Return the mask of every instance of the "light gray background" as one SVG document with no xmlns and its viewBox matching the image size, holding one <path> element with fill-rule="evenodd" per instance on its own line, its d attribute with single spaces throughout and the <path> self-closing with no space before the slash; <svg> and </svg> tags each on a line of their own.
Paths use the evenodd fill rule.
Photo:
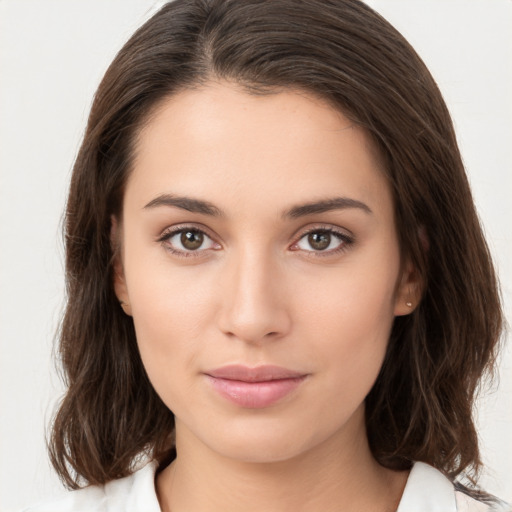
<svg viewBox="0 0 512 512">
<path fill-rule="evenodd" d="M 60 490 L 59 482 L 48 466 L 43 432 L 63 388 L 52 363 L 52 346 L 63 303 L 63 252 L 59 228 L 70 170 L 79 145 L 95 88 L 111 59 L 135 28 L 163 3 L 150 0 L 0 0 L 0 395 L 0 511 L 14 510 Z M 506 0 L 374 0 L 370 3 L 405 35 L 422 56 L 440 85 L 455 121 L 460 144 L 474 191 L 475 199 L 500 272 L 509 322 L 511 318 L 512 264 L 512 150 L 512 1 Z M 501 363 L 500 388 L 479 402 L 478 415 L 484 460 L 489 466 L 481 482 L 489 490 L 512 502 L 512 352 L 508 347 Z"/>
</svg>

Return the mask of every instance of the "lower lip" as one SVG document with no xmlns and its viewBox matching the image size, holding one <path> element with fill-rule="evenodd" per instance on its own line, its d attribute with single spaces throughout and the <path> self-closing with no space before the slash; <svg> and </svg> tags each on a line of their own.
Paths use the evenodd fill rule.
<svg viewBox="0 0 512 512">
<path fill-rule="evenodd" d="M 292 378 L 258 382 L 249 382 L 226 379 L 208 376 L 212 386 L 219 394 L 233 403 L 241 407 L 257 409 L 267 407 L 277 402 L 294 391 L 303 381 L 305 377 Z"/>
</svg>

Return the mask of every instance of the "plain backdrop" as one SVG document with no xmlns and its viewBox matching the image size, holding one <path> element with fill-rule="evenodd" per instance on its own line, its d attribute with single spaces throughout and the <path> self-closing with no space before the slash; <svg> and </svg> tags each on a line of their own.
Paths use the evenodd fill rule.
<svg viewBox="0 0 512 512">
<path fill-rule="evenodd" d="M 136 27 L 163 3 L 150 0 L 0 0 L 0 395 L 0 511 L 10 512 L 62 489 L 50 467 L 45 450 L 45 427 L 63 390 L 52 359 L 52 347 L 63 305 L 63 251 L 61 237 L 61 219 L 72 162 L 78 149 L 95 88 L 111 59 Z M 376 0 L 369 2 L 405 35 L 423 58 L 437 80 L 452 113 L 476 201 L 501 277 L 506 310 L 510 321 L 512 281 L 512 151 L 512 1 L 506 0 Z M 486 489 L 512 502 L 512 352 L 507 347 L 501 362 L 499 386 L 479 401 L 477 412 L 484 459 L 488 467 L 481 481 Z"/>
</svg>

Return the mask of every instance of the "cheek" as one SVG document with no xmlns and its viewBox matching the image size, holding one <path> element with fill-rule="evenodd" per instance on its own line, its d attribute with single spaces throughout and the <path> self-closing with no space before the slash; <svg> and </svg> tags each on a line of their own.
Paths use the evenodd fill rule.
<svg viewBox="0 0 512 512">
<path fill-rule="evenodd" d="M 192 378 L 196 375 L 202 346 L 204 348 L 204 331 L 203 327 L 208 311 L 207 303 L 198 301 L 195 293 L 177 293 L 175 289 L 153 287 L 149 293 L 140 293 L 132 309 L 135 329 L 140 355 L 145 369 L 154 389 L 171 411 L 184 411 L 190 401 Z"/>
<path fill-rule="evenodd" d="M 153 385 L 168 405 L 172 405 L 183 386 L 171 384 L 176 381 L 183 382 L 183 376 L 192 369 L 197 367 L 197 358 L 204 344 L 206 330 L 211 327 L 213 311 L 212 292 L 215 288 L 208 282 L 208 274 L 197 267 L 174 267 L 163 261 L 153 260 L 146 254 L 139 254 L 135 249 L 125 263 L 125 272 L 138 345 L 144 366 Z"/>
<path fill-rule="evenodd" d="M 380 333 L 389 331 L 394 315 L 395 293 L 396 278 L 398 274 L 398 268 L 395 273 L 396 264 L 388 268 L 384 262 L 381 269 L 372 269 L 363 264 L 333 271 L 324 277 L 313 279 L 306 275 L 302 277 L 301 291 L 301 301 L 296 307 L 303 312 L 310 322 L 333 335 L 337 333 L 342 337 L 365 339 L 364 333 L 375 332 L 380 339 Z"/>
<path fill-rule="evenodd" d="M 142 275 L 132 282 L 129 293 L 132 298 L 132 307 L 135 325 L 141 334 L 139 341 L 143 341 L 145 337 L 142 333 L 153 333 L 147 338 L 169 343 L 171 341 L 176 342 L 193 343 L 199 335 L 212 313 L 212 301 L 208 284 L 203 281 L 200 285 L 194 282 L 199 276 L 183 276 L 178 272 L 161 272 L 155 271 L 154 280 L 150 274 Z"/>
<path fill-rule="evenodd" d="M 372 385 L 382 365 L 394 319 L 394 293 L 398 267 L 394 258 L 386 268 L 385 263 L 374 269 L 366 265 L 352 266 L 346 271 L 333 272 L 330 278 L 317 281 L 317 286 L 313 287 L 308 279 L 310 292 L 297 307 L 304 313 L 300 317 L 303 330 L 309 331 L 308 339 L 317 339 L 316 345 L 312 346 L 311 357 L 318 365 L 336 366 L 340 371 L 325 373 L 331 377 L 334 389 L 340 389 L 340 384 L 348 392 L 343 394 L 365 395 Z M 362 388 L 357 391 L 358 386 Z"/>
</svg>

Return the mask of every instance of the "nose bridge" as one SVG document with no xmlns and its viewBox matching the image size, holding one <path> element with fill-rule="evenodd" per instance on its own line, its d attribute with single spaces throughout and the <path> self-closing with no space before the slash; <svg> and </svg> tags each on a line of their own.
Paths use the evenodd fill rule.
<svg viewBox="0 0 512 512">
<path fill-rule="evenodd" d="M 224 294 L 220 324 L 220 329 L 226 333 L 248 342 L 257 342 L 270 337 L 274 338 L 284 335 L 290 327 L 290 320 L 287 301 L 285 297 L 284 276 L 279 264 L 268 249 L 249 247 L 245 247 L 235 252 L 232 256 L 223 286 Z"/>
</svg>

